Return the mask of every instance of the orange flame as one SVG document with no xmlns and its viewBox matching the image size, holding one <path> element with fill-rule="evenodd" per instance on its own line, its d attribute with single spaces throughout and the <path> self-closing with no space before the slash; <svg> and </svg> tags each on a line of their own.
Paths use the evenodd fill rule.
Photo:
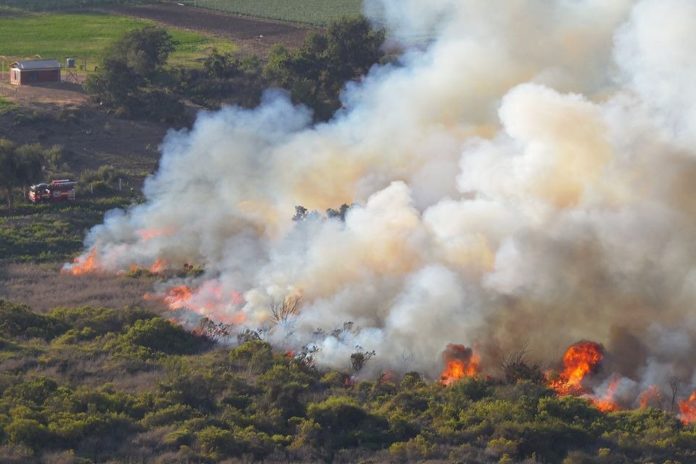
<svg viewBox="0 0 696 464">
<path fill-rule="evenodd" d="M 165 270 L 167 266 L 167 262 L 164 260 L 160 258 L 158 258 L 151 266 L 149 269 L 150 272 L 154 274 L 158 274 Z"/>
<path fill-rule="evenodd" d="M 214 281 L 207 281 L 199 288 L 194 290 L 186 285 L 182 285 L 170 288 L 162 295 L 147 294 L 143 297 L 147 300 L 161 299 L 171 311 L 184 310 L 193 312 L 225 324 L 240 325 L 244 324 L 247 319 L 246 314 L 239 310 L 232 312 L 225 305 L 230 302 L 237 307 L 244 303 L 244 297 L 237 291 L 223 292 L 222 287 Z"/>
<path fill-rule="evenodd" d="M 136 233 L 141 239 L 145 241 L 153 239 L 159 237 L 171 235 L 174 232 L 170 229 L 162 228 L 153 228 L 149 229 L 141 229 L 136 231 Z"/>
<path fill-rule="evenodd" d="M 477 375 L 479 371 L 480 358 L 473 350 L 462 345 L 454 344 L 449 344 L 443 354 L 443 358 L 445 367 L 441 374 L 440 382 L 445 386 L 449 386 L 466 377 L 473 377 Z"/>
<path fill-rule="evenodd" d="M 549 387 L 556 391 L 559 395 L 580 394 L 584 392 L 582 383 L 587 374 L 595 371 L 602 360 L 604 356 L 602 346 L 598 343 L 587 341 L 582 341 L 570 346 L 566 351 L 563 357 L 563 362 L 564 368 L 557 379 L 549 382 Z"/>
<path fill-rule="evenodd" d="M 680 418 L 685 425 L 689 424 L 696 423 L 696 391 L 694 391 L 688 399 L 679 402 Z"/>
<path fill-rule="evenodd" d="M 87 255 L 81 255 L 74 259 L 72 264 L 61 271 L 76 276 L 84 275 L 96 271 L 98 267 L 96 253 L 96 249 L 92 248 Z"/>
<path fill-rule="evenodd" d="M 614 377 L 611 381 L 606 391 L 602 397 L 591 397 L 590 399 L 594 406 L 602 412 L 606 413 L 619 410 L 620 407 L 614 398 L 619 385 L 620 379 L 619 377 Z"/>
<path fill-rule="evenodd" d="M 188 286 L 184 285 L 173 287 L 167 290 L 166 294 L 164 295 L 163 300 L 167 305 L 170 309 L 175 310 L 185 308 L 191 299 L 193 295 L 193 291 Z"/>
<path fill-rule="evenodd" d="M 642 392 L 639 396 L 638 401 L 639 399 L 640 408 L 644 409 L 648 407 L 660 407 L 662 403 L 663 399 L 663 395 L 656 385 L 652 385 L 646 390 Z"/>
</svg>

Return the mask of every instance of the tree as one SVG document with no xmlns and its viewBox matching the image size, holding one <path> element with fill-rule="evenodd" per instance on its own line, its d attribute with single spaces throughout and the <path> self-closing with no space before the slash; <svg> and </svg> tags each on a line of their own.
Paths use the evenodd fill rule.
<svg viewBox="0 0 696 464">
<path fill-rule="evenodd" d="M 366 18 L 362 17 L 353 19 L 345 18 L 331 24 L 328 30 L 327 53 L 326 53 L 330 71 L 327 76 L 331 81 L 326 83 L 327 86 L 333 86 L 332 90 L 337 94 L 345 82 L 365 75 L 373 65 L 381 60 L 384 54 L 381 48 L 385 38 L 383 30 L 374 31 Z"/>
<path fill-rule="evenodd" d="M 177 99 L 172 99 L 168 93 L 154 88 L 158 76 L 175 46 L 175 42 L 166 30 L 154 27 L 145 28 L 128 32 L 109 48 L 98 72 L 88 78 L 86 85 L 87 92 L 101 105 L 119 115 L 145 115 L 169 121 L 173 115 L 179 115 L 184 111 Z"/>
<path fill-rule="evenodd" d="M 125 65 L 136 74 L 150 80 L 162 67 L 166 62 L 169 56 L 174 50 L 176 44 L 171 36 L 166 30 L 152 26 L 128 32 L 112 45 L 106 55 L 105 62 L 113 63 L 117 62 Z"/>
<path fill-rule="evenodd" d="M 130 101 L 135 98 L 139 87 L 142 83 L 142 77 L 137 74 L 133 69 L 128 66 L 126 62 L 107 58 L 98 72 L 87 79 L 86 86 L 86 91 L 94 97 L 100 104 L 109 108 L 127 108 L 131 106 Z"/>
<path fill-rule="evenodd" d="M 340 107 L 339 94 L 346 82 L 357 79 L 366 74 L 372 65 L 379 62 L 384 56 L 381 47 L 384 41 L 384 32 L 373 30 L 366 18 L 348 18 L 332 23 L 325 34 L 310 34 L 301 48 L 295 51 L 289 51 L 283 47 L 277 47 L 272 50 L 264 71 L 268 79 L 277 85 L 289 90 L 294 100 L 307 105 L 314 109 L 316 118 L 322 120 L 327 119 Z"/>
<path fill-rule="evenodd" d="M 0 183 L 5 191 L 7 200 L 8 207 L 11 211 L 13 203 L 13 191 L 16 185 L 17 180 L 16 175 L 16 170 L 15 145 L 7 139 L 0 139 Z"/>
<path fill-rule="evenodd" d="M 18 188 L 25 188 L 41 176 L 43 169 L 43 154 L 42 149 L 39 144 L 29 145 L 25 145 L 17 147 L 14 143 L 6 139 L 0 139 L 0 187 L 5 191 L 8 209 L 13 209 L 13 199 L 14 191 Z"/>
</svg>

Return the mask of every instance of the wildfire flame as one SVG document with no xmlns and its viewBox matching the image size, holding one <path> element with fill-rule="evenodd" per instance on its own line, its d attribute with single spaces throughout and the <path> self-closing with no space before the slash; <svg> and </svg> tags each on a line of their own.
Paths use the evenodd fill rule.
<svg viewBox="0 0 696 464">
<path fill-rule="evenodd" d="M 148 229 L 141 229 L 135 232 L 141 239 L 145 241 L 164 236 L 172 235 L 175 232 L 172 230 L 163 228 L 159 229 L 155 228 Z"/>
<path fill-rule="evenodd" d="M 92 249 L 87 255 L 81 255 L 74 259 L 72 264 L 63 268 L 62 272 L 77 276 L 84 275 L 96 271 L 98 267 L 96 253 L 96 249 Z"/>
<path fill-rule="evenodd" d="M 605 413 L 619 410 L 621 408 L 614 398 L 620 382 L 620 377 L 614 377 L 611 381 L 605 393 L 600 397 L 590 397 L 590 400 L 596 408 Z"/>
<path fill-rule="evenodd" d="M 652 385 L 646 390 L 642 392 L 639 396 L 638 401 L 639 399 L 640 408 L 644 409 L 648 407 L 660 407 L 663 401 L 663 395 L 656 385 Z"/>
<path fill-rule="evenodd" d="M 694 391 L 688 399 L 679 402 L 680 419 L 685 425 L 688 424 L 696 423 L 696 391 Z"/>
<path fill-rule="evenodd" d="M 480 358 L 473 350 L 462 345 L 454 344 L 449 344 L 443 354 L 443 359 L 445 367 L 441 375 L 440 382 L 445 386 L 449 386 L 463 378 L 472 377 L 478 374 L 479 368 Z"/>
<path fill-rule="evenodd" d="M 181 285 L 170 288 L 163 294 L 147 294 L 143 297 L 148 300 L 160 300 L 166 304 L 171 311 L 183 310 L 190 311 L 225 324 L 240 325 L 246 322 L 246 316 L 244 312 L 225 306 L 241 307 L 244 303 L 244 298 L 238 291 L 224 292 L 220 286 L 213 281 L 207 281 L 199 288 L 193 289 L 186 285 Z"/>
<path fill-rule="evenodd" d="M 191 288 L 185 285 L 169 288 L 163 298 L 164 303 L 172 310 L 174 310 L 186 308 L 193 295 L 193 292 Z"/>
<path fill-rule="evenodd" d="M 582 341 L 570 346 L 566 351 L 563 357 L 563 362 L 564 368 L 558 378 L 549 382 L 549 387 L 556 391 L 559 395 L 582 394 L 584 390 L 582 383 L 587 374 L 596 370 L 604 356 L 602 346 L 598 343 L 587 341 Z"/>
<path fill-rule="evenodd" d="M 160 258 L 159 258 L 150 266 L 149 271 L 154 274 L 158 274 L 165 270 L 167 266 L 167 262 L 164 260 Z"/>
</svg>

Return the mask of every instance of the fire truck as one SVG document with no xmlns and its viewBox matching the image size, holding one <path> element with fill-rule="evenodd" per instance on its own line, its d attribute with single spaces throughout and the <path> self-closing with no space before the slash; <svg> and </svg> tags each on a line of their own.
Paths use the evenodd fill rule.
<svg viewBox="0 0 696 464">
<path fill-rule="evenodd" d="M 77 182 L 66 179 L 61 180 L 54 180 L 49 183 L 40 183 L 31 186 L 27 195 L 28 199 L 33 203 L 67 201 L 71 201 L 75 200 Z"/>
</svg>

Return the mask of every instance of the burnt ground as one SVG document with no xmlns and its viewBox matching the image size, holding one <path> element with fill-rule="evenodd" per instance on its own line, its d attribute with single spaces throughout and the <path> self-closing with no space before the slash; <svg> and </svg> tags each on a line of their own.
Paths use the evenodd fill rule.
<svg viewBox="0 0 696 464">
<path fill-rule="evenodd" d="M 121 6 L 109 8 L 109 12 L 141 18 L 149 19 L 163 24 L 228 38 L 233 40 L 240 48 L 242 52 L 256 54 L 263 58 L 267 56 L 273 46 L 279 44 L 289 48 L 295 48 L 301 46 L 307 34 L 314 29 L 310 27 L 297 25 L 289 23 L 248 17 L 219 12 L 198 8 L 168 4 L 168 5 Z"/>
</svg>

